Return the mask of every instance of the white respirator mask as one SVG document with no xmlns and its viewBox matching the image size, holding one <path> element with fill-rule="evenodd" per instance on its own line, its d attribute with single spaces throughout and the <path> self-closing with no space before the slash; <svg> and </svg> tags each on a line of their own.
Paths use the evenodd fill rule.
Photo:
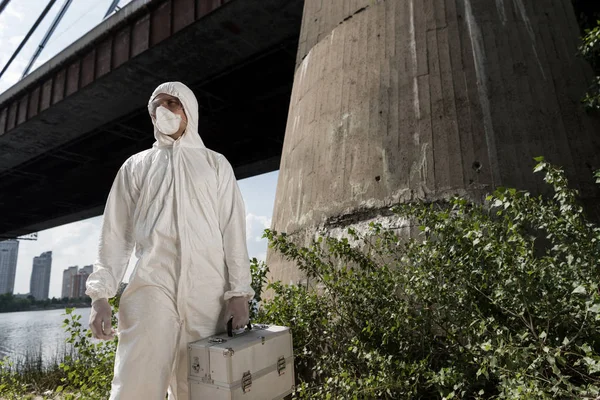
<svg viewBox="0 0 600 400">
<path fill-rule="evenodd" d="M 180 115 L 175 114 L 166 108 L 161 106 L 156 109 L 155 125 L 157 129 L 162 133 L 166 135 L 173 135 L 179 130 L 182 119 Z"/>
</svg>

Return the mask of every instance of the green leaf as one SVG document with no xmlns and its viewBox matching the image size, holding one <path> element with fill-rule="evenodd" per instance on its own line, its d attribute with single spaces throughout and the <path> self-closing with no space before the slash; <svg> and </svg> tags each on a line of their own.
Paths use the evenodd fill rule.
<svg viewBox="0 0 600 400">
<path fill-rule="evenodd" d="M 572 294 L 586 294 L 586 290 L 584 286 L 582 285 L 578 285 L 572 292 Z"/>
<path fill-rule="evenodd" d="M 546 166 L 546 164 L 544 163 L 540 163 L 535 166 L 534 171 L 536 173 L 542 171 Z"/>
<path fill-rule="evenodd" d="M 490 351 L 492 348 L 491 342 L 489 341 L 487 341 L 481 344 L 481 348 L 485 351 Z"/>
</svg>

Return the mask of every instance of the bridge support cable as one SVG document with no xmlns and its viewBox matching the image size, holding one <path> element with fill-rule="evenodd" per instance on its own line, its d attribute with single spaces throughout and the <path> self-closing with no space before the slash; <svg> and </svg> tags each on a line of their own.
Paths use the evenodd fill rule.
<svg viewBox="0 0 600 400">
<path fill-rule="evenodd" d="M 119 10 L 118 5 L 120 1 L 121 0 L 112 0 L 112 2 L 103 18 L 103 20 L 105 19 L 116 10 L 118 11 Z"/>
<path fill-rule="evenodd" d="M 73 0 L 66 0 L 58 14 L 56 16 L 48 30 L 30 61 L 21 78 L 22 79 L 28 74 L 31 68 L 47 43 L 54 32 L 56 28 L 65 14 Z"/>
<path fill-rule="evenodd" d="M 2 76 L 14 60 L 26 43 L 30 37 L 34 32 L 50 10 L 56 1 L 57 0 L 51 0 L 46 7 L 42 12 L 34 24 L 25 37 L 21 42 L 16 50 L 0 73 L 0 78 Z M 8 5 L 9 0 L 4 0 L 2 4 L 0 4 L 0 14 L 7 3 Z"/>
<path fill-rule="evenodd" d="M 8 4 L 11 1 L 9 0 L 2 0 L 2 2 L 0 4 L 0 15 L 2 12 Z"/>
</svg>

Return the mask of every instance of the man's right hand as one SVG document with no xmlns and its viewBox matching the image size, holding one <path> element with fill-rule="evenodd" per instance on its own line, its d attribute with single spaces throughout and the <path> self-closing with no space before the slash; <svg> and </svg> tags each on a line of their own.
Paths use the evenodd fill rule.
<svg viewBox="0 0 600 400">
<path fill-rule="evenodd" d="M 89 322 L 89 326 L 92 331 L 93 338 L 104 340 L 109 340 L 114 338 L 115 333 L 111 326 L 112 310 L 107 298 L 103 298 L 97 300 L 92 303 L 92 308 Z"/>
</svg>

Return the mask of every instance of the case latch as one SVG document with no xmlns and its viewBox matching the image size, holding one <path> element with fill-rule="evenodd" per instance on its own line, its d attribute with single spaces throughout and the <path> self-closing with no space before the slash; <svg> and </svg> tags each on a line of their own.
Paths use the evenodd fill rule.
<svg viewBox="0 0 600 400">
<path fill-rule="evenodd" d="M 196 375 L 200 373 L 200 364 L 199 357 L 195 356 L 193 358 L 192 369 Z"/>
<path fill-rule="evenodd" d="M 284 374 L 285 374 L 286 366 L 286 362 L 285 357 L 281 356 L 283 357 L 278 358 L 277 365 L 277 371 L 280 376 Z"/>
<path fill-rule="evenodd" d="M 245 393 L 250 391 L 250 387 L 252 386 L 252 376 L 250 371 L 248 371 L 243 374 L 243 375 L 241 384 L 243 392 Z"/>
</svg>

